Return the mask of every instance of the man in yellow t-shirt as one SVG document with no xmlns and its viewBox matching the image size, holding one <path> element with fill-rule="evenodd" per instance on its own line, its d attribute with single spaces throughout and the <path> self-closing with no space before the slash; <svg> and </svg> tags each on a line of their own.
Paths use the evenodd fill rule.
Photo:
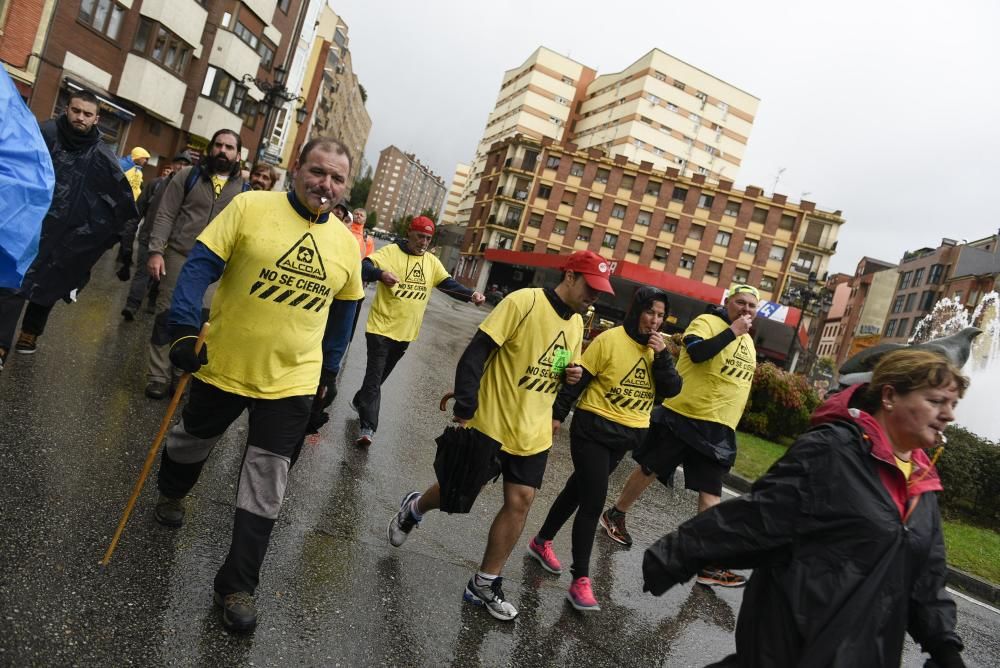
<svg viewBox="0 0 1000 668">
<path fill-rule="evenodd" d="M 755 287 L 743 284 L 732 287 L 723 307 L 695 318 L 684 332 L 683 343 L 677 369 L 684 381 L 680 394 L 666 400 L 653 412 L 650 429 L 644 443 L 632 453 L 637 464 L 615 504 L 602 515 L 601 522 L 610 538 L 625 545 L 631 545 L 631 538 L 625 528 L 625 514 L 657 476 L 664 481 L 671 480 L 678 465 L 684 464 L 685 487 L 698 492 L 698 513 L 721 503 L 722 479 L 734 463 L 736 455 L 735 430 L 748 400 L 756 364 L 756 352 L 750 329 L 757 310 L 759 294 Z M 706 586 L 742 587 L 747 579 L 724 569 L 709 567 L 699 573 L 698 582 Z"/>
<path fill-rule="evenodd" d="M 609 263 L 591 251 L 578 251 L 568 258 L 560 284 L 553 289 L 526 288 L 509 294 L 483 322 L 459 361 L 455 379 L 454 422 L 472 429 L 459 431 L 476 441 L 476 449 L 497 448 L 500 470 L 483 470 L 475 483 L 484 483 L 502 473 L 504 504 L 493 521 L 479 571 L 469 580 L 463 596 L 466 601 L 485 608 L 493 617 L 506 621 L 514 619 L 519 611 L 503 596 L 501 572 L 521 533 L 537 489 L 541 486 L 553 433 L 552 406 L 561 385 L 579 382 L 583 369 L 568 362 L 579 359 L 583 335 L 583 322 L 580 315 L 604 293 L 612 294 Z M 386 530 L 391 545 L 399 547 L 428 511 L 442 507 L 442 487 L 440 479 L 422 494 L 415 491 L 406 494 Z"/>
<path fill-rule="evenodd" d="M 435 227 L 433 221 L 422 215 L 411 220 L 406 240 L 385 246 L 362 260 L 366 280 L 370 277 L 377 281 L 376 295 L 369 312 L 366 329 L 367 365 L 363 384 L 351 401 L 351 405 L 360 417 L 360 432 L 356 444 L 363 447 L 370 446 L 377 430 L 382 386 L 411 343 L 417 338 L 432 288 L 437 288 L 454 299 L 479 305 L 486 299 L 481 293 L 470 290 L 453 279 L 435 256 L 426 252 L 433 238 Z"/>
<path fill-rule="evenodd" d="M 232 542 L 226 560 L 215 577 L 214 599 L 223 609 L 223 625 L 236 632 L 252 631 L 257 620 L 253 597 L 273 526 L 279 513 L 290 470 L 301 448 L 322 362 L 321 342 L 332 301 L 355 301 L 363 295 L 356 242 L 348 230 L 329 216 L 329 204 L 341 198 L 350 172 L 350 153 L 339 141 L 321 137 L 306 143 L 295 166 L 292 192 L 248 192 L 237 196 L 199 235 L 177 280 L 170 313 L 171 361 L 182 370 L 195 374 L 181 421 L 170 430 L 161 460 L 155 518 L 163 525 L 178 527 L 184 520 L 182 500 L 194 486 L 213 447 L 233 421 L 249 409 L 247 444 L 239 477 Z M 200 354 L 195 352 L 204 293 L 217 280 L 219 285 L 211 306 L 211 326 Z"/>
</svg>

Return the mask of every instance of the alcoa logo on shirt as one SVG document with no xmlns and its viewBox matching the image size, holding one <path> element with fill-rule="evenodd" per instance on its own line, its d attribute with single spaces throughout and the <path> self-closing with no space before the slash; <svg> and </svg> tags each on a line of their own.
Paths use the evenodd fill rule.
<svg viewBox="0 0 1000 668">
<path fill-rule="evenodd" d="M 619 381 L 617 385 L 610 388 L 605 397 L 611 404 L 623 409 L 628 409 L 642 412 L 651 409 L 655 397 L 650 379 L 651 373 L 645 358 L 640 358 L 628 373 Z"/>
<path fill-rule="evenodd" d="M 529 365 L 518 382 L 518 387 L 527 390 L 543 393 L 555 394 L 561 383 L 561 376 L 569 362 L 571 355 L 564 332 L 560 331 L 538 360 L 538 366 Z"/>
<path fill-rule="evenodd" d="M 275 264 L 278 270 L 263 267 L 258 275 L 258 279 L 250 287 L 249 294 L 256 296 L 260 299 L 317 312 L 321 312 L 327 304 L 331 294 L 330 287 L 320 282 L 328 277 L 314 238 L 310 233 L 306 233 L 281 256 Z"/>
</svg>

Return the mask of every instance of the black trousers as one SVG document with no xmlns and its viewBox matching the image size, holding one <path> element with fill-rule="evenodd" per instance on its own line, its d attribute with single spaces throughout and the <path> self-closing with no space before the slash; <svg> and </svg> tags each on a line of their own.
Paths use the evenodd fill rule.
<svg viewBox="0 0 1000 668">
<path fill-rule="evenodd" d="M 614 471 L 628 450 L 619 442 L 609 444 L 594 427 L 594 414 L 577 409 L 571 427 L 571 456 L 575 469 L 554 502 L 538 534 L 544 540 L 552 540 L 574 512 L 576 513 L 572 529 L 572 561 L 571 571 L 574 578 L 589 576 L 589 565 L 595 533 L 606 498 L 610 474 Z M 646 431 L 635 429 L 637 433 Z"/>
<path fill-rule="evenodd" d="M 170 430 L 162 456 L 157 486 L 163 495 L 174 499 L 186 496 L 195 484 L 211 451 L 229 426 L 245 411 L 249 409 L 249 429 L 239 479 L 232 539 L 228 555 L 215 578 L 215 590 L 223 595 L 239 591 L 253 593 L 259 581 L 259 574 L 275 521 L 279 513 L 290 471 L 302 447 L 313 396 L 300 396 L 271 400 L 254 399 L 230 393 L 193 378 L 189 399 L 182 412 L 182 419 Z"/>
<path fill-rule="evenodd" d="M 10 351 L 15 331 L 23 309 L 24 313 L 21 329 L 27 333 L 38 336 L 43 333 L 49 316 L 55 304 L 46 306 L 31 302 L 27 302 L 27 308 L 23 308 L 27 299 L 16 290 L 10 289 L 0 289 L 0 348 Z"/>
<path fill-rule="evenodd" d="M 361 427 L 377 431 L 381 396 L 381 387 L 407 349 L 409 344 L 376 334 L 366 333 L 367 351 L 367 365 L 363 385 L 354 397 L 354 403 L 358 409 Z"/>
</svg>

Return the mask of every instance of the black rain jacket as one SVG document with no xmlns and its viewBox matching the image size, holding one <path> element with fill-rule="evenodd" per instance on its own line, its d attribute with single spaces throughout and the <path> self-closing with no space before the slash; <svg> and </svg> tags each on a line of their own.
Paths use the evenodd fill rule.
<svg viewBox="0 0 1000 668">
<path fill-rule="evenodd" d="M 914 468 L 908 483 L 894 462 L 891 447 L 875 418 L 849 404 L 859 385 L 833 396 L 813 415 L 814 428 L 802 435 L 781 459 L 753 485 L 750 495 L 730 500 L 685 522 L 646 551 L 643 565 L 645 589 L 660 594 L 675 583 L 684 582 L 706 565 L 755 569 L 744 594 L 736 630 L 737 666 L 840 666 L 850 668 L 899 665 L 906 631 L 942 665 L 960 665 L 961 641 L 955 632 L 956 606 L 945 590 L 946 560 L 936 493 L 942 486 L 924 451 L 913 451 Z"/>
<path fill-rule="evenodd" d="M 106 251 L 118 243 L 126 224 L 138 217 L 132 190 L 112 149 L 101 140 L 96 127 L 87 135 L 72 135 L 65 117 L 41 123 L 41 131 L 50 152 L 55 173 L 55 185 L 51 207 L 43 220 L 38 254 L 26 274 L 20 292 L 31 302 L 48 306 L 69 295 L 72 290 L 82 288 L 89 280 L 91 268 Z"/>
</svg>

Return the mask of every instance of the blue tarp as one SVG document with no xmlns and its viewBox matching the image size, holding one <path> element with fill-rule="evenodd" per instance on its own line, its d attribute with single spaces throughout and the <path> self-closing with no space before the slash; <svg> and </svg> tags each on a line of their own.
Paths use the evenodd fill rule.
<svg viewBox="0 0 1000 668">
<path fill-rule="evenodd" d="M 25 273 L 37 255 L 42 221 L 50 207 L 54 185 L 54 171 L 49 153 L 41 135 L 37 121 L 22 100 L 7 72 L 0 66 L 0 133 L 0 288 L 19 288 Z"/>
</svg>

